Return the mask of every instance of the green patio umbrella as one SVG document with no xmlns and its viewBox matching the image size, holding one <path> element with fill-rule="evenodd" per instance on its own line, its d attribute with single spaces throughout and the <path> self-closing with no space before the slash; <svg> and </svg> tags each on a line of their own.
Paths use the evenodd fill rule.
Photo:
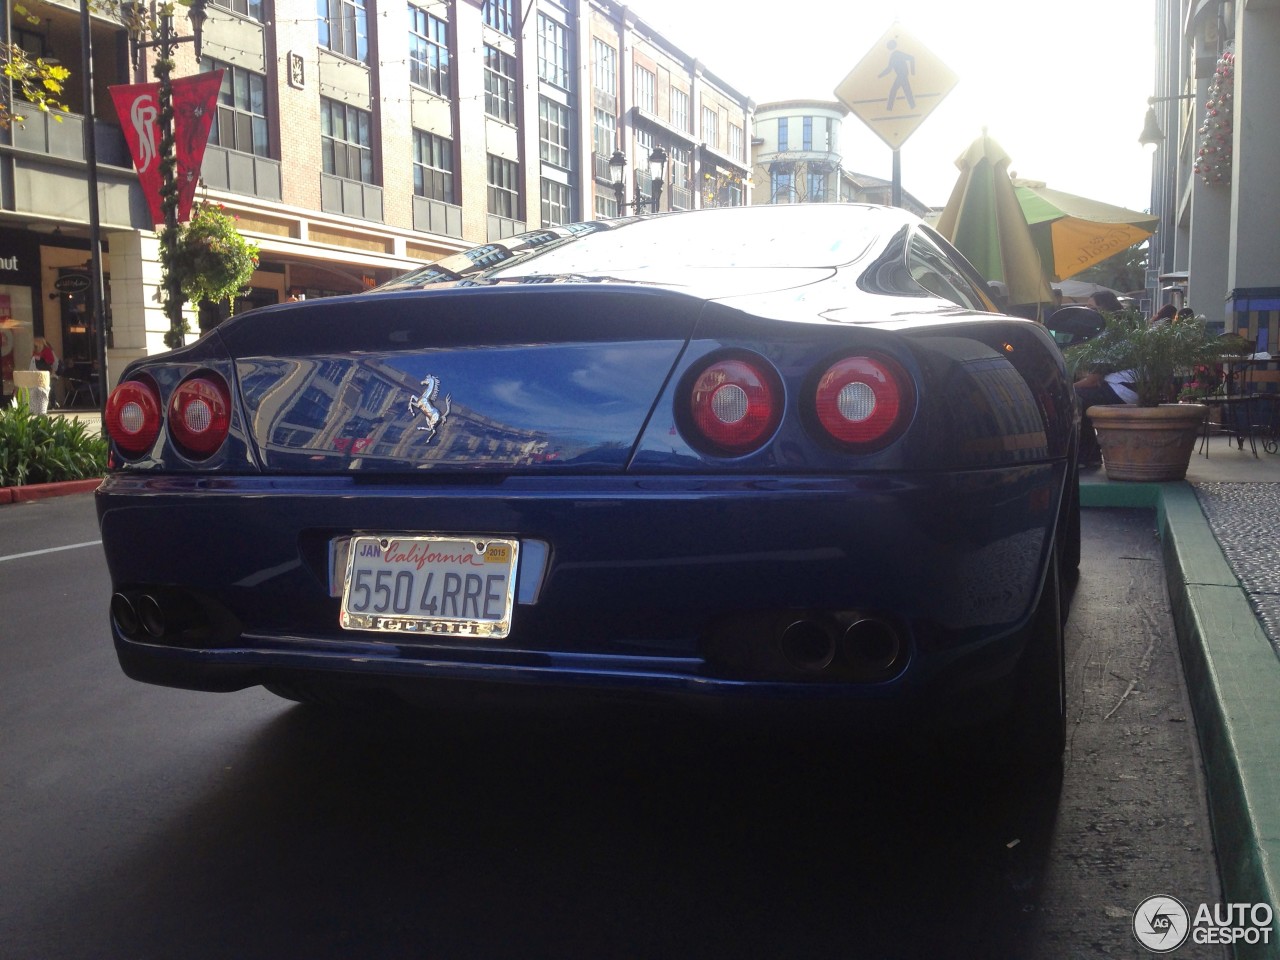
<svg viewBox="0 0 1280 960">
<path fill-rule="evenodd" d="M 1039 181 L 1017 179 L 1013 181 L 1017 198 L 1046 271 L 1053 280 L 1064 280 L 1144 240 L 1154 232 L 1159 222 L 1158 217 L 1051 189 Z"/>
<path fill-rule="evenodd" d="M 1001 281 L 1007 286 L 1009 305 L 1043 304 L 1052 302 L 1052 294 L 1008 172 L 1010 158 L 985 131 L 955 162 L 961 173 L 948 202 L 935 226 L 977 269 L 989 281 Z"/>
</svg>

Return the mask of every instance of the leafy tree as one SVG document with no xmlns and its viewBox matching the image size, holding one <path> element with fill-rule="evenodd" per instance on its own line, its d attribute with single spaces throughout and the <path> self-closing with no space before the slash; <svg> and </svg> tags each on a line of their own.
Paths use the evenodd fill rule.
<svg viewBox="0 0 1280 960">
<path fill-rule="evenodd" d="M 1147 242 L 1126 249 L 1076 275 L 1072 279 L 1097 283 L 1121 292 L 1140 290 L 1145 287 L 1145 272 L 1147 268 L 1149 250 Z"/>
<path fill-rule="evenodd" d="M 0 62 L 3 66 L 3 75 L 10 83 L 0 84 L 0 128 L 9 128 L 13 122 L 26 118 L 15 112 L 11 94 L 29 103 L 41 112 L 67 109 L 61 99 L 64 85 L 71 73 L 66 68 L 32 55 L 15 43 L 0 43 Z M 13 8 L 15 15 L 37 26 L 41 21 L 18 3 Z"/>
</svg>

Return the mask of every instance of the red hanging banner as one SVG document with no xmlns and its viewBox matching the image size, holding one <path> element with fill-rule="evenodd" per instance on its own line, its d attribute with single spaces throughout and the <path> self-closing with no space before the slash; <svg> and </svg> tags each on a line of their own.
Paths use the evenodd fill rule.
<svg viewBox="0 0 1280 960">
<path fill-rule="evenodd" d="M 177 79 L 172 82 L 172 99 L 175 121 L 175 143 L 177 164 L 178 220 L 185 223 L 190 217 L 195 190 L 200 178 L 201 167 L 214 117 L 224 70 L 219 69 Z"/>
<path fill-rule="evenodd" d="M 159 150 L 160 133 L 158 120 L 159 104 L 159 83 L 115 86 L 109 88 L 135 167 L 138 172 L 141 186 L 152 216 L 153 225 L 164 221 L 160 193 L 161 180 Z"/>
<path fill-rule="evenodd" d="M 189 219 L 204 154 L 216 107 L 223 71 L 218 70 L 175 79 L 171 82 L 174 128 L 178 201 L 177 218 L 180 223 Z M 159 105 L 159 83 L 117 86 L 109 87 L 154 224 L 161 225 L 164 219 L 161 196 Z"/>
</svg>

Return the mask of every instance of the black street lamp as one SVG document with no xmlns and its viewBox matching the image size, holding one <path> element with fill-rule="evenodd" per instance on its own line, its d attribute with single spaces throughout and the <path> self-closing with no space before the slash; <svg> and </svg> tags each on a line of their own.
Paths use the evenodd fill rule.
<svg viewBox="0 0 1280 960">
<path fill-rule="evenodd" d="M 1165 135 L 1160 127 L 1155 108 L 1155 103 L 1196 99 L 1196 94 L 1185 94 L 1172 96 L 1148 98 L 1149 107 L 1145 117 L 1143 130 L 1139 138 L 1139 143 L 1150 149 L 1154 149 L 1164 142 Z"/>
<path fill-rule="evenodd" d="M 96 122 L 93 98 L 94 76 L 89 0 L 81 0 L 79 14 L 81 35 L 82 85 L 84 104 L 84 119 L 83 140 L 88 182 L 88 207 L 90 254 L 90 285 L 89 300 L 94 333 L 97 373 L 97 389 L 95 399 L 100 409 L 104 409 L 109 385 L 107 359 L 107 341 L 104 274 L 102 260 L 102 252 L 98 165 L 96 142 Z"/>
<path fill-rule="evenodd" d="M 630 207 L 638 213 L 644 211 L 647 206 L 654 212 L 658 212 L 662 192 L 665 181 L 668 161 L 668 154 L 660 144 L 654 148 L 648 159 L 650 178 L 650 197 L 643 196 L 638 179 L 634 186 L 633 200 L 629 203 L 625 202 L 626 183 L 624 179 L 626 156 L 619 150 L 615 151 L 609 161 L 610 171 L 613 181 L 613 187 L 620 212 Z"/>
</svg>

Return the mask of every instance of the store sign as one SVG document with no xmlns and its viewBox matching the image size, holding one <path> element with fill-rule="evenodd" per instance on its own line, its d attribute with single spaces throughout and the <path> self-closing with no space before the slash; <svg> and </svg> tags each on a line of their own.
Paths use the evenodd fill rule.
<svg viewBox="0 0 1280 960">
<path fill-rule="evenodd" d="M 0 257 L 0 270 L 9 271 L 19 271 L 18 257 L 15 255 L 8 257 Z"/>
<path fill-rule="evenodd" d="M 67 293 L 81 293 L 87 291 L 90 286 L 90 277 L 86 274 L 69 274 L 59 277 L 54 283 L 54 287 L 58 292 Z"/>
</svg>

